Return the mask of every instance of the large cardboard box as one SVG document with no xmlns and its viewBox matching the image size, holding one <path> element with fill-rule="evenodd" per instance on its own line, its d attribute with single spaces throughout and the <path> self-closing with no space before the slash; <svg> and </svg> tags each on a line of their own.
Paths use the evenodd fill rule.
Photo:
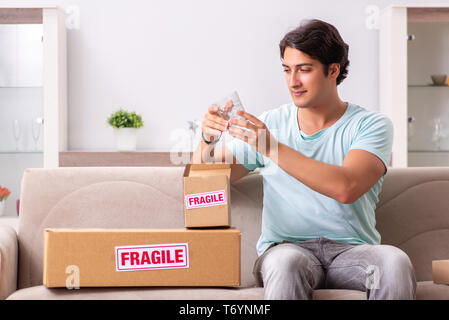
<svg viewBox="0 0 449 320">
<path fill-rule="evenodd" d="M 449 260 L 435 260 L 433 261 L 432 262 L 432 272 L 433 282 L 437 284 L 449 284 Z"/>
<path fill-rule="evenodd" d="M 184 202 L 185 224 L 185 228 L 200 227 L 228 227 L 231 225 L 230 218 L 230 179 L 231 169 L 230 164 L 187 164 L 184 173 Z"/>
<path fill-rule="evenodd" d="M 240 231 L 234 228 L 224 229 L 64 229 L 45 229 L 44 236 L 43 284 L 48 287 L 99 287 L 122 286 L 227 286 L 236 287 L 240 285 Z"/>
</svg>

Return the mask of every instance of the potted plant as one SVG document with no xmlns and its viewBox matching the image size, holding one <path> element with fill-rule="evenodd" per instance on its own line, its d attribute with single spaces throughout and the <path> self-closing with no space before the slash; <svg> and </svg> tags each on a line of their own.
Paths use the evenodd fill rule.
<svg viewBox="0 0 449 320">
<path fill-rule="evenodd" d="M 11 192 L 10 191 L 10 190 L 5 187 L 6 188 L 2 188 L 0 185 L 0 216 L 2 216 L 5 212 L 5 204 L 6 200 L 9 196 Z"/>
<path fill-rule="evenodd" d="M 113 127 L 115 135 L 116 147 L 117 151 L 136 151 L 137 137 L 137 129 L 143 126 L 142 117 L 134 112 L 129 112 L 120 108 L 120 109 L 109 116 L 107 120 L 108 124 Z"/>
</svg>

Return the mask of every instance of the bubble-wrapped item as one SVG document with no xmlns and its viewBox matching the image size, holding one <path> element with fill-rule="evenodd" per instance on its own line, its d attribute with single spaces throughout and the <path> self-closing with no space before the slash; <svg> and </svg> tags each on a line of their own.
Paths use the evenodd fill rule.
<svg viewBox="0 0 449 320">
<path fill-rule="evenodd" d="M 242 117 L 237 115 L 237 111 L 240 110 L 245 111 L 245 110 L 240 100 L 238 93 L 234 91 L 229 94 L 213 104 L 219 108 L 218 115 L 227 121 L 228 121 L 232 118 L 240 120 L 247 120 Z M 225 144 L 228 142 L 233 140 L 234 138 L 227 129 L 220 138 L 221 143 Z M 230 100 L 232 100 L 232 105 L 229 107 L 226 106 L 226 103 Z M 246 130 L 245 128 L 234 124 L 232 126 Z M 228 122 L 228 128 L 232 125 Z"/>
<path fill-rule="evenodd" d="M 242 117 L 238 116 L 236 112 L 239 110 L 245 111 L 245 110 L 240 100 L 238 93 L 234 91 L 225 97 L 224 97 L 215 103 L 214 104 L 219 107 L 218 115 L 224 119 L 228 121 L 232 118 L 235 118 L 240 120 L 244 120 Z M 228 100 L 232 100 L 233 104 L 228 108 L 226 104 Z"/>
</svg>

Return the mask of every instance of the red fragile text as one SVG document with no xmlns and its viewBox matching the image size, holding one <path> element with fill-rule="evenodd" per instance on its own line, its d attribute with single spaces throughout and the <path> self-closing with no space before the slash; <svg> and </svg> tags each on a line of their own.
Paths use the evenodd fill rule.
<svg viewBox="0 0 449 320">
<path fill-rule="evenodd" d="M 155 250 L 150 253 L 149 251 L 137 252 L 122 252 L 121 255 L 122 265 L 124 265 L 129 261 L 131 266 L 132 265 L 159 264 L 164 263 L 162 264 L 169 263 L 184 263 L 183 250 L 181 249 L 176 249 L 174 252 L 174 259 L 170 255 L 170 250 Z M 151 254 L 151 259 L 149 258 Z"/>
<path fill-rule="evenodd" d="M 219 205 L 226 204 L 225 190 L 216 191 L 212 192 L 202 193 L 186 195 L 186 208 L 189 209 L 205 207 Z"/>
<path fill-rule="evenodd" d="M 169 244 L 165 245 L 132 246 L 124 247 L 116 247 L 116 255 L 117 271 L 140 270 L 156 269 L 183 268 L 188 267 L 188 249 L 187 244 Z"/>
</svg>

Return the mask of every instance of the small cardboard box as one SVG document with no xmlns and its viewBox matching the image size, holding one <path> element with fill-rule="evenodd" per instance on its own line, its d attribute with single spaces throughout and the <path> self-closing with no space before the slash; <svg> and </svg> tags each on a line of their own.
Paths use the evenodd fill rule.
<svg viewBox="0 0 449 320">
<path fill-rule="evenodd" d="M 435 260 L 433 261 L 432 262 L 432 274 L 433 282 L 437 284 L 449 284 L 449 260 Z"/>
<path fill-rule="evenodd" d="M 240 231 L 234 228 L 225 229 L 59 229 L 45 229 L 44 236 L 43 284 L 47 287 L 65 287 L 70 288 L 87 287 L 156 286 L 225 286 L 236 287 L 240 285 Z"/>
<path fill-rule="evenodd" d="M 188 164 L 185 168 L 183 180 L 184 184 L 184 202 L 185 224 L 185 228 L 200 227 L 230 227 L 230 179 L 231 169 L 230 164 Z"/>
</svg>

